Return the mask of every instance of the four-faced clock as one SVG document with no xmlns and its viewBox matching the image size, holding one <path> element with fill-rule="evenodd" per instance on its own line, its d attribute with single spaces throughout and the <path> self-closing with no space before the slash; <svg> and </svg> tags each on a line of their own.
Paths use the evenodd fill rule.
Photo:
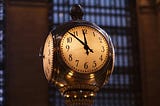
<svg viewBox="0 0 160 106">
<path fill-rule="evenodd" d="M 70 29 L 65 33 L 60 43 L 60 50 L 62 58 L 67 65 L 68 67 L 77 72 L 82 73 L 92 73 L 97 71 L 101 69 L 104 65 L 108 59 L 109 50 L 108 49 L 108 43 L 105 37 L 100 31 L 95 28 L 88 26 L 83 25 L 81 26 L 77 26 Z"/>
<path fill-rule="evenodd" d="M 39 56 L 43 57 L 43 62 L 44 72 L 46 77 L 48 81 L 56 86 L 64 97 L 65 97 L 65 101 L 66 105 L 71 106 L 90 106 L 93 102 L 94 97 L 96 93 L 102 86 L 108 82 L 110 76 L 113 71 L 114 63 L 114 48 L 111 40 L 107 33 L 99 27 L 93 23 L 83 20 L 82 21 L 83 12 L 80 5 L 75 4 L 72 8 L 70 13 L 72 18 L 72 20 L 61 25 L 56 27 L 57 28 L 52 29 L 46 40 L 44 45 L 43 52 L 44 53 Z"/>
</svg>

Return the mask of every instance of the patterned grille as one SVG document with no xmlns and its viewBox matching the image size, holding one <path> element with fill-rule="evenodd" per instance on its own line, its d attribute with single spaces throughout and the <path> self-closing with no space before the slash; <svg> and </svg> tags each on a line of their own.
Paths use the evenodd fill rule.
<svg viewBox="0 0 160 106">
<path fill-rule="evenodd" d="M 0 106 L 4 106 L 4 1 L 2 0 L 0 0 Z"/>
</svg>

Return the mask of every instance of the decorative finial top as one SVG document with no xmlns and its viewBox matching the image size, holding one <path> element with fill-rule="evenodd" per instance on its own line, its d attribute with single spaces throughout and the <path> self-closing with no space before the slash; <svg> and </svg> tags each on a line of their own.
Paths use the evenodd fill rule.
<svg viewBox="0 0 160 106">
<path fill-rule="evenodd" d="M 70 14 L 73 20 L 74 20 L 82 19 L 84 12 L 83 14 L 83 10 L 81 6 L 82 5 L 76 4 L 74 4 L 71 9 Z"/>
</svg>

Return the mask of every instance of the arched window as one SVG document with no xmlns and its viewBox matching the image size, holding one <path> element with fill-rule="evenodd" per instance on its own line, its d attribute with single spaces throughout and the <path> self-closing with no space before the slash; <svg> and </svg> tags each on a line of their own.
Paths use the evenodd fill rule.
<svg viewBox="0 0 160 106">
<path fill-rule="evenodd" d="M 95 23 L 105 30 L 111 36 L 115 49 L 116 55 L 115 68 L 113 73 L 108 84 L 100 90 L 96 96 L 94 106 L 142 106 L 141 101 L 141 88 L 139 60 L 138 42 L 136 12 L 136 0 L 54 0 L 50 3 L 52 3 L 52 10 L 49 18 L 50 20 L 53 24 L 53 26 L 56 26 L 71 19 L 68 13 L 70 9 L 73 4 L 81 4 L 85 11 L 84 19 Z M 50 100 L 51 106 L 64 106 L 64 101 L 60 94 L 55 87 L 51 87 L 50 94 Z"/>
</svg>

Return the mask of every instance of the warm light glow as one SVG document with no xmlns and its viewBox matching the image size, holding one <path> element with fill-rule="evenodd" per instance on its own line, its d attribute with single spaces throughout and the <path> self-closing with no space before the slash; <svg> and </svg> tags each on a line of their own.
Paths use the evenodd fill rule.
<svg viewBox="0 0 160 106">
<path fill-rule="evenodd" d="M 73 76 L 73 72 L 69 72 L 68 75 Z"/>
<path fill-rule="evenodd" d="M 63 84 L 59 84 L 61 88 L 62 87 L 65 86 Z"/>
<path fill-rule="evenodd" d="M 77 95 L 74 95 L 74 98 L 77 98 Z"/>
<path fill-rule="evenodd" d="M 70 95 L 66 95 L 67 99 L 69 96 Z"/>
<path fill-rule="evenodd" d="M 90 96 L 94 96 L 93 92 L 92 94 L 91 92 Z"/>
<path fill-rule="evenodd" d="M 73 76 L 73 72 L 72 71 L 68 73 L 67 76 L 69 78 L 71 78 Z"/>
<path fill-rule="evenodd" d="M 87 98 L 87 95 L 84 95 L 85 98 Z"/>
<path fill-rule="evenodd" d="M 90 74 L 90 78 L 94 78 L 96 76 L 94 74 Z"/>
</svg>

